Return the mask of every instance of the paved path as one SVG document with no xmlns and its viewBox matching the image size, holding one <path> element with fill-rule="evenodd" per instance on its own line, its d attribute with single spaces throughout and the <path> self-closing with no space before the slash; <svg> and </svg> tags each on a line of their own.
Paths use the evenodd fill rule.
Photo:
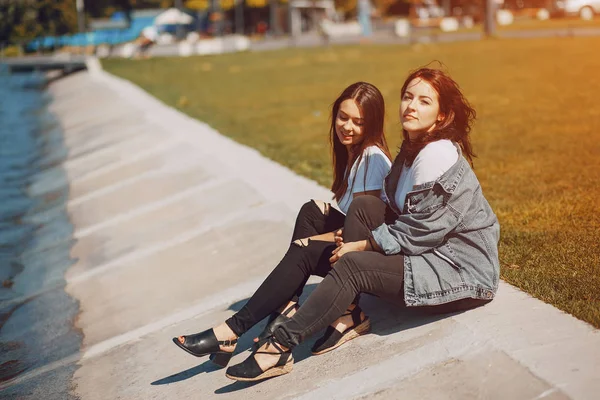
<svg viewBox="0 0 600 400">
<path fill-rule="evenodd" d="M 71 185 L 69 209 L 78 240 L 72 252 L 80 261 L 67 272 L 68 292 L 80 301 L 81 313 L 75 324 L 85 334 L 82 353 L 20 376 L 18 382 L 42 378 L 50 372 L 79 362 L 72 384 L 74 394 L 82 399 L 324 399 L 368 398 L 373 399 L 596 399 L 600 389 L 600 331 L 502 282 L 496 301 L 482 308 L 443 318 L 401 308 L 370 297 L 364 298 L 364 308 L 373 320 L 373 332 L 323 356 L 310 356 L 311 340 L 295 349 L 296 362 L 293 373 L 258 384 L 234 383 L 205 358 L 196 359 L 173 346 L 170 337 L 207 328 L 223 321 L 248 298 L 285 251 L 297 208 L 309 198 L 330 199 L 331 192 L 215 132 L 208 126 L 167 107 L 133 85 L 93 68 L 90 72 L 77 73 L 53 84 L 50 89 L 56 99 L 51 108 L 62 120 L 71 157 L 66 165 Z M 240 342 L 233 364 L 247 358 L 251 338 L 262 329 L 262 323 Z M 310 280 L 309 292 L 318 280 Z"/>
</svg>

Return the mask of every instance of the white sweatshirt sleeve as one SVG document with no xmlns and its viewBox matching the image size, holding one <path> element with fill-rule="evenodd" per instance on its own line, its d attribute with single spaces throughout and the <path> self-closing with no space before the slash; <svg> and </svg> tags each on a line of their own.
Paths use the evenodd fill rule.
<svg viewBox="0 0 600 400">
<path fill-rule="evenodd" d="M 413 163 L 414 173 L 414 185 L 419 185 L 436 180 L 453 166 L 458 159 L 458 154 L 457 150 L 450 140 L 440 140 L 429 144 L 418 154 Z"/>
</svg>

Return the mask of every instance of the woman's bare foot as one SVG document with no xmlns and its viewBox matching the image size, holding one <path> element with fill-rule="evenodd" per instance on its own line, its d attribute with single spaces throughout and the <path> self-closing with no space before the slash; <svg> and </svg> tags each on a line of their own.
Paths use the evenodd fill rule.
<svg viewBox="0 0 600 400">
<path fill-rule="evenodd" d="M 365 316 L 360 307 L 352 303 L 343 314 L 327 328 L 324 335 L 316 341 L 311 350 L 314 356 L 326 353 L 333 350 L 351 340 L 370 331 L 370 322 L 369 318 Z"/>
<path fill-rule="evenodd" d="M 353 326 L 353 322 L 352 315 L 344 315 L 346 316 L 341 316 L 332 323 L 331 326 L 338 331 L 343 333 L 347 329 Z M 356 306 L 355 304 L 352 304 L 347 308 L 347 312 L 353 311 Z M 365 314 L 361 310 L 360 317 L 361 322 L 366 318 Z"/>
<path fill-rule="evenodd" d="M 280 358 L 280 351 L 274 347 L 271 343 L 267 342 L 262 346 L 258 349 L 258 351 L 254 356 L 257 363 L 262 371 L 266 371 L 276 365 Z M 289 351 L 289 349 L 278 343 L 276 344 L 285 352 Z M 259 352 L 273 353 L 271 354 L 263 354 Z"/>
<path fill-rule="evenodd" d="M 235 334 L 229 327 L 226 323 L 223 323 L 212 329 L 213 330 L 218 341 L 234 340 L 238 338 Z M 220 345 L 220 350 L 227 352 L 232 352 L 235 350 L 236 344 L 226 346 Z M 185 336 L 179 336 L 178 341 L 183 345 L 185 341 Z"/>
<path fill-rule="evenodd" d="M 215 331 L 215 335 L 219 341 L 233 340 L 238 338 L 236 334 L 232 331 L 226 323 L 223 323 L 212 329 Z M 227 346 L 221 345 L 220 349 L 227 352 L 232 352 L 235 350 L 236 344 Z"/>
<path fill-rule="evenodd" d="M 290 301 L 276 311 L 281 314 L 282 312 L 295 305 L 297 303 L 295 302 Z M 296 312 L 296 310 L 297 309 L 293 308 L 288 312 L 287 316 L 291 318 Z M 256 337 L 254 339 L 255 344 L 256 343 L 260 340 Z"/>
</svg>

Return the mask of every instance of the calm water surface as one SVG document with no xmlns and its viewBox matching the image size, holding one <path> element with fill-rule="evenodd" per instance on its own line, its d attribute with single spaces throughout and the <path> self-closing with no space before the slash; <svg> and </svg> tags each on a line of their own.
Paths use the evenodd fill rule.
<svg viewBox="0 0 600 400">
<path fill-rule="evenodd" d="M 37 399 L 67 399 L 72 375 L 76 368 L 74 363 L 59 363 L 64 359 L 78 354 L 81 342 L 81 333 L 73 329 L 73 321 L 78 311 L 78 304 L 64 292 L 64 273 L 73 262 L 70 256 L 73 229 L 66 212 L 69 184 L 62 165 L 67 156 L 60 124 L 47 109 L 52 97 L 45 91 L 46 81 L 43 75 L 29 74 L 10 75 L 0 64 L 0 381 L 0 398 Z M 13 379 L 27 377 L 20 383 L 11 383 Z M 39 373 L 47 365 L 55 365 L 44 373 Z"/>
</svg>

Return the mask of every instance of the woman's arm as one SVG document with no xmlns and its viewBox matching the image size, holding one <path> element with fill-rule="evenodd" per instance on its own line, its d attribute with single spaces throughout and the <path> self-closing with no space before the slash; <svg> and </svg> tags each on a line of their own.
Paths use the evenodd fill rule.
<svg viewBox="0 0 600 400">
<path fill-rule="evenodd" d="M 445 241 L 447 236 L 461 223 L 471 204 L 475 193 L 471 188 L 467 189 L 464 188 L 453 193 L 449 203 L 431 212 L 399 215 L 392 225 L 383 224 L 372 231 L 374 242 L 383 249 L 385 255 L 397 254 L 401 252 L 407 255 L 418 255 L 437 247 Z"/>
</svg>

